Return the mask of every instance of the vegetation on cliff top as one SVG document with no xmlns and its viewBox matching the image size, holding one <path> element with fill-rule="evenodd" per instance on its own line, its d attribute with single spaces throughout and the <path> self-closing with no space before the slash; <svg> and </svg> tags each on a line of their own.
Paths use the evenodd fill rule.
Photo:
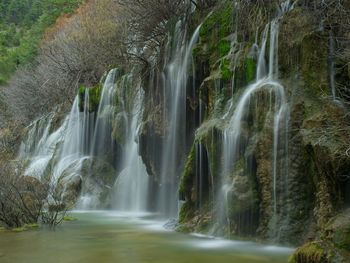
<svg viewBox="0 0 350 263">
<path fill-rule="evenodd" d="M 74 12 L 79 4 L 83 3 L 83 0 L 10 0 L 3 0 L 0 4 L 0 85 L 4 85 L 14 71 L 20 66 L 24 65 L 32 61 L 37 54 L 39 42 L 47 28 L 52 25 L 61 14 L 68 14 Z"/>
</svg>

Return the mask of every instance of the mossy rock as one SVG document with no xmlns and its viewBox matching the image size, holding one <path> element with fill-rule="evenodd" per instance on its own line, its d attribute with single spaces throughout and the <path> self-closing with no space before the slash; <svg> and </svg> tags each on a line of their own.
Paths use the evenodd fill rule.
<svg viewBox="0 0 350 263">
<path fill-rule="evenodd" d="M 82 166 L 81 170 L 81 174 L 83 178 L 91 176 L 95 181 L 102 185 L 113 186 L 117 176 L 117 174 L 113 166 L 109 163 L 99 158 L 91 158 L 86 160 L 85 160 Z"/>
<path fill-rule="evenodd" d="M 181 177 L 180 186 L 179 190 L 180 196 L 184 196 L 187 200 L 191 200 L 191 192 L 193 184 L 193 180 L 195 175 L 194 173 L 195 165 L 195 144 L 193 144 L 190 151 L 186 161 L 185 167 Z M 187 203 L 184 204 L 185 208 Z"/>
<path fill-rule="evenodd" d="M 289 258 L 288 263 L 346 263 L 350 262 L 350 253 L 346 251 L 336 248 L 333 244 L 326 241 L 313 241 L 306 244 L 296 250 Z"/>
<path fill-rule="evenodd" d="M 347 209 L 347 210 L 337 215 L 335 218 L 331 219 L 329 223 L 325 229 L 323 234 L 323 238 L 328 240 L 333 243 L 335 247 L 346 250 L 350 252 L 350 209 Z"/>
<path fill-rule="evenodd" d="M 84 105 L 86 93 L 88 93 L 89 97 L 89 105 L 87 105 L 87 108 L 89 112 L 97 112 L 99 107 L 99 103 L 101 95 L 102 90 L 102 86 L 103 85 L 99 84 L 93 87 L 86 87 L 82 85 L 79 88 L 78 94 L 79 96 L 79 108 L 81 112 L 84 111 L 84 107 L 86 107 L 86 105 Z"/>
<path fill-rule="evenodd" d="M 38 229 L 39 227 L 39 225 L 35 223 L 31 223 L 33 224 L 26 224 L 21 227 L 15 228 L 12 229 L 13 232 L 17 232 L 17 233 L 26 231 L 31 230 Z"/>
<path fill-rule="evenodd" d="M 181 233 L 185 233 L 186 234 L 191 232 L 191 229 L 186 225 L 180 224 L 182 225 L 177 226 L 175 230 L 176 231 Z"/>
<path fill-rule="evenodd" d="M 233 25 L 233 6 L 232 1 L 228 1 L 226 0 L 215 9 L 205 20 L 200 29 L 200 37 L 204 38 L 208 36 L 215 28 L 218 29 L 218 34 L 220 38 L 222 38 L 228 35 L 232 31 Z"/>
<path fill-rule="evenodd" d="M 219 54 L 221 58 L 222 57 L 226 56 L 229 52 L 231 48 L 231 42 L 225 39 L 221 39 L 218 46 L 219 50 Z"/>
<path fill-rule="evenodd" d="M 69 216 L 64 216 L 63 220 L 69 222 L 70 221 L 74 221 L 79 220 L 77 218 Z"/>
<path fill-rule="evenodd" d="M 230 67 L 230 62 L 229 60 L 224 58 L 224 59 L 221 60 L 220 68 L 221 76 L 222 80 L 226 81 L 230 81 L 232 78 L 232 71 Z"/>
<path fill-rule="evenodd" d="M 330 262 L 327 258 L 327 254 L 326 252 L 319 243 L 315 242 L 310 242 L 312 243 L 308 243 L 301 247 L 297 249 L 293 255 L 289 258 L 288 263 L 326 263 Z"/>
<path fill-rule="evenodd" d="M 249 82 L 253 81 L 255 79 L 256 69 L 256 64 L 255 60 L 251 57 L 247 57 L 245 60 L 245 73 L 246 81 Z"/>
<path fill-rule="evenodd" d="M 191 218 L 193 217 L 193 205 L 190 201 L 186 201 L 181 207 L 181 209 L 179 215 L 179 223 L 182 224 L 186 222 Z"/>
<path fill-rule="evenodd" d="M 217 5 L 214 11 L 206 17 L 200 29 L 200 41 L 194 49 L 193 54 L 195 59 L 200 58 L 203 60 L 209 60 L 209 65 L 214 65 L 217 61 L 225 56 L 230 52 L 231 44 L 228 38 L 233 31 L 233 5 L 232 1 L 224 1 Z"/>
</svg>

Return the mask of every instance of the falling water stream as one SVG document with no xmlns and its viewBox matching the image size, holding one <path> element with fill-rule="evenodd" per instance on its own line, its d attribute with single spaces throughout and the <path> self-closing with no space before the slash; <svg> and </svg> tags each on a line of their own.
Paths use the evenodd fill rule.
<svg viewBox="0 0 350 263">
<path fill-rule="evenodd" d="M 258 57 L 255 82 L 248 86 L 240 97 L 236 106 L 231 101 L 229 111 L 233 111 L 223 135 L 223 148 L 222 155 L 223 162 L 221 174 L 221 188 L 218 194 L 216 202 L 219 206 L 217 210 L 217 223 L 212 231 L 220 225 L 228 227 L 228 231 L 231 232 L 230 227 L 231 225 L 229 213 L 229 205 L 230 207 L 229 194 L 233 190 L 235 181 L 230 178 L 233 171 L 241 158 L 245 158 L 242 154 L 242 148 L 244 144 L 241 140 L 243 135 L 243 123 L 248 113 L 250 106 L 253 100 L 257 106 L 260 102 L 254 97 L 256 93 L 265 90 L 270 92 L 270 104 L 275 103 L 269 107 L 273 112 L 273 122 L 272 169 L 272 198 L 273 216 L 272 221 L 274 236 L 276 235 L 277 213 L 277 186 L 279 154 L 279 144 L 284 144 L 284 150 L 283 154 L 287 154 L 288 150 L 288 142 L 287 138 L 281 138 L 281 123 L 287 123 L 283 128 L 287 128 L 289 117 L 288 118 L 289 111 L 284 88 L 278 81 L 278 43 L 279 21 L 283 15 L 293 7 L 292 1 L 287 1 L 281 4 L 277 17 L 270 22 L 265 28 L 263 32 Z M 268 70 L 265 62 L 268 36 L 269 34 L 269 57 Z M 287 168 L 284 172 L 288 172 Z"/>
<path fill-rule="evenodd" d="M 163 150 L 160 185 L 160 193 L 158 199 L 158 210 L 167 217 L 177 217 L 178 209 L 178 193 L 179 175 L 183 166 L 180 154 L 184 152 L 186 133 L 186 101 L 187 83 L 189 74 L 189 70 L 192 60 L 192 50 L 198 39 L 199 35 L 200 26 L 198 26 L 189 42 L 186 42 L 186 32 L 182 28 L 182 22 L 181 20 L 176 24 L 175 34 L 173 39 L 175 48 L 172 50 L 170 55 L 173 60 L 167 65 L 165 77 L 166 94 L 165 107 L 169 110 L 165 122 L 169 122 L 168 134 L 163 146 Z"/>
<path fill-rule="evenodd" d="M 137 93 L 133 102 L 133 108 L 129 115 L 128 121 L 129 119 L 126 135 L 127 137 L 123 155 L 124 158 L 122 167 L 124 168 L 119 175 L 115 183 L 113 193 L 114 191 L 114 203 L 113 207 L 118 210 L 127 211 L 147 211 L 148 181 L 148 175 L 144 164 L 138 152 L 138 135 L 141 122 L 143 99 L 143 93 L 141 87 L 137 87 Z"/>
</svg>

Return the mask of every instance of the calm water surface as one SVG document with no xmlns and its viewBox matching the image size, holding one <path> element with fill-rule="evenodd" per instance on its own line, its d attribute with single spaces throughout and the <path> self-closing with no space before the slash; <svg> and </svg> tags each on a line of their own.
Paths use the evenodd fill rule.
<svg viewBox="0 0 350 263">
<path fill-rule="evenodd" d="M 79 220 L 71 222 L 66 222 L 55 230 L 42 229 L 18 233 L 0 233 L 0 263 L 15 263 L 19 262 L 32 263 L 105 263 L 113 262 L 120 263 L 197 263 L 258 263 L 262 262 L 277 263 L 287 262 L 288 257 L 293 251 L 292 249 L 269 246 L 262 246 L 252 242 L 230 241 L 177 233 L 163 229 L 164 222 L 152 221 L 150 216 L 141 215 L 136 216 L 132 214 L 104 212 L 80 212 L 71 214 Z"/>
</svg>

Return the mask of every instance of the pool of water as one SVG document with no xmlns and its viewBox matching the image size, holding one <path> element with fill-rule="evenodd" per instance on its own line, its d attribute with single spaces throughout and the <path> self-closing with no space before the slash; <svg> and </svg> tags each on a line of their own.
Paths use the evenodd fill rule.
<svg viewBox="0 0 350 263">
<path fill-rule="evenodd" d="M 211 238 L 199 235 L 186 235 L 167 230 L 163 226 L 165 222 L 154 221 L 151 215 L 143 214 L 115 213 L 101 211 L 97 212 L 75 212 L 70 214 L 78 219 L 77 221 L 67 222 L 53 230 L 43 228 L 19 233 L 8 232 L 0 234 L 0 263 L 15 263 L 19 262 L 32 263 L 101 263 L 115 262 L 120 263 L 137 263 L 141 262 L 160 263 L 190 263 L 194 262 L 207 263 L 218 263 L 222 262 L 239 263 L 256 263 L 261 262 L 278 263 L 287 262 L 288 256 L 294 251 L 289 248 L 270 246 L 264 246 L 251 242 L 233 241 Z"/>
</svg>

